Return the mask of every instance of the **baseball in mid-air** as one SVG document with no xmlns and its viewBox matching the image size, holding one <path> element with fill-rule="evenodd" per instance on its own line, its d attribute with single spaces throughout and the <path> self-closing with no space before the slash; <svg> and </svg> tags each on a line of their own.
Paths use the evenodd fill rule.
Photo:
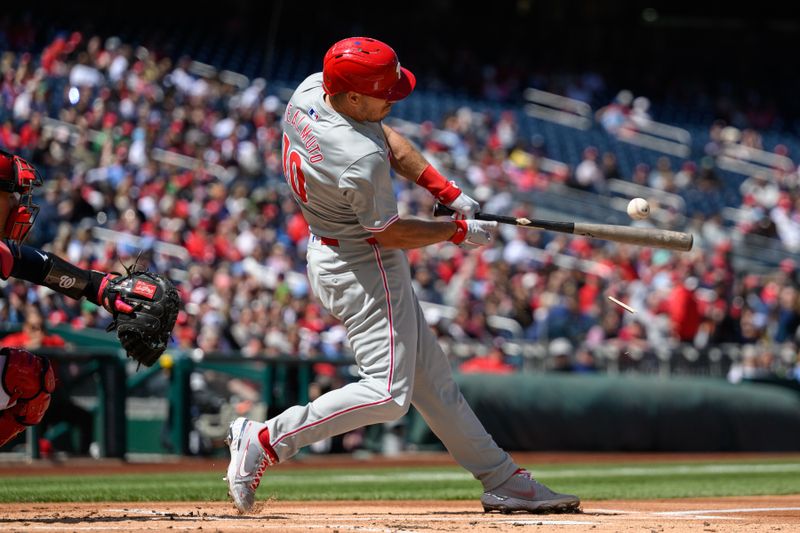
<svg viewBox="0 0 800 533">
<path fill-rule="evenodd" d="M 630 217 L 635 220 L 642 220 L 647 218 L 650 214 L 650 207 L 648 202 L 643 198 L 634 198 L 629 203 L 627 207 L 627 212 Z"/>
</svg>

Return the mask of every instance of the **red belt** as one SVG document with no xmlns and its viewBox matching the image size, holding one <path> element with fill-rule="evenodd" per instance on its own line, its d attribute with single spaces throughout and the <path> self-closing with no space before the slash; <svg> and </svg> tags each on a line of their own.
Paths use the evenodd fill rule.
<svg viewBox="0 0 800 533">
<path fill-rule="evenodd" d="M 321 236 L 317 236 L 321 243 L 327 246 L 339 247 L 340 245 L 338 239 Z M 369 244 L 374 245 L 379 244 L 375 238 L 371 237 L 364 240 Z"/>
</svg>

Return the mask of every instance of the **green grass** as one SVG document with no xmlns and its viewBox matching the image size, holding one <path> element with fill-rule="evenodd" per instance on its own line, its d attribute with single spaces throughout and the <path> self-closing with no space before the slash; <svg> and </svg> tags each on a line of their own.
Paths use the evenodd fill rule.
<svg viewBox="0 0 800 533">
<path fill-rule="evenodd" d="M 575 464 L 542 466 L 528 465 L 540 480 L 559 491 L 578 494 L 585 500 L 612 499 L 636 499 L 779 494 L 800 493 L 800 460 L 753 460 L 742 461 L 629 464 Z M 462 469 L 440 468 L 403 468 L 292 470 L 284 469 L 268 472 L 259 491 L 259 500 L 272 496 L 282 500 L 467 499 L 479 497 L 481 485 Z M 177 501 L 215 501 L 228 499 L 221 471 L 208 473 L 137 474 L 94 476 L 38 476 L 33 472 L 28 477 L 0 477 L 0 502 Z"/>
</svg>

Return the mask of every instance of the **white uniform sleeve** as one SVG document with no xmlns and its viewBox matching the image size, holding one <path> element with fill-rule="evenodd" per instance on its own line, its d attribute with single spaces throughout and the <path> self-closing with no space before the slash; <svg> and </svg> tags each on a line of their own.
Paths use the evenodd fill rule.
<svg viewBox="0 0 800 533">
<path fill-rule="evenodd" d="M 339 180 L 339 187 L 347 201 L 351 206 L 361 225 L 369 231 L 378 232 L 382 231 L 399 218 L 396 200 L 390 173 L 390 165 L 380 152 L 375 152 L 360 159 L 351 165 L 341 176 Z"/>
</svg>

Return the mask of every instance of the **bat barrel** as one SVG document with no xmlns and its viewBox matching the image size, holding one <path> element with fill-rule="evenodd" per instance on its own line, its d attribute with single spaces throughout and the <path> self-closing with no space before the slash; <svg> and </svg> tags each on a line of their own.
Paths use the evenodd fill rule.
<svg viewBox="0 0 800 533">
<path fill-rule="evenodd" d="M 651 228 L 643 228 L 615 225 L 580 223 L 575 223 L 573 234 L 631 244 L 683 251 L 690 251 L 693 245 L 693 236 L 688 233 Z"/>
</svg>

